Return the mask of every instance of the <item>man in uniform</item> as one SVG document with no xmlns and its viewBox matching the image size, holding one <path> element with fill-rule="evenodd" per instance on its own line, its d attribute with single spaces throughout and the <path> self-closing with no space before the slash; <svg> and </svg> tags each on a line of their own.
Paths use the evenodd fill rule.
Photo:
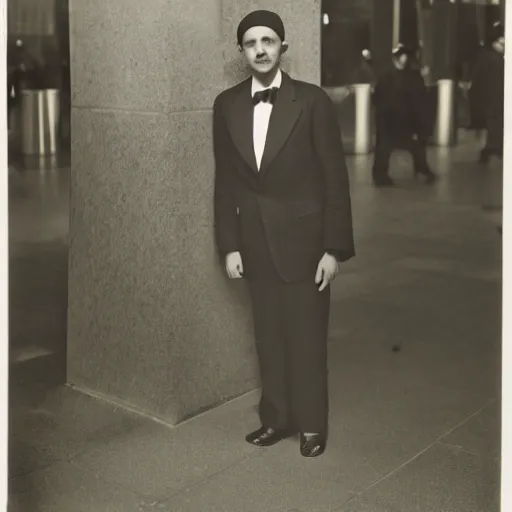
<svg viewBox="0 0 512 512">
<path fill-rule="evenodd" d="M 413 49 L 400 45 L 392 52 L 393 68 L 378 78 L 374 94 L 374 101 L 376 112 L 376 144 L 373 171 L 373 181 L 376 186 L 390 186 L 394 184 L 388 173 L 389 159 L 394 149 L 404 149 L 409 151 L 413 158 L 414 173 L 423 175 L 428 183 L 435 181 L 435 176 L 429 167 L 426 155 L 426 144 L 431 131 L 427 110 L 428 100 L 426 88 L 420 71 L 413 67 L 414 54 Z"/>
<path fill-rule="evenodd" d="M 237 31 L 238 45 L 251 70 L 252 76 L 220 94 L 214 104 L 215 197 L 214 201 L 217 244 L 229 278 L 246 278 L 250 292 L 262 388 L 259 412 L 262 427 L 246 436 L 247 441 L 258 446 L 269 446 L 299 431 L 301 455 L 308 457 L 320 456 L 326 445 L 328 408 L 327 387 L 327 333 L 330 299 L 330 284 L 339 272 L 339 263 L 354 256 L 350 194 L 348 178 L 340 132 L 334 107 L 326 93 L 318 86 L 293 79 L 280 69 L 281 56 L 288 49 L 283 22 L 276 13 L 260 10 L 248 14 L 241 22 Z"/>
<path fill-rule="evenodd" d="M 484 123 L 487 133 L 486 143 L 480 154 L 480 161 L 486 163 L 492 155 L 503 158 L 504 118 L 504 54 L 505 48 L 504 29 L 500 22 L 496 22 L 492 27 L 489 37 L 489 44 L 482 54 L 475 67 L 472 88 L 480 87 L 480 97 L 474 99 L 481 102 Z"/>
</svg>

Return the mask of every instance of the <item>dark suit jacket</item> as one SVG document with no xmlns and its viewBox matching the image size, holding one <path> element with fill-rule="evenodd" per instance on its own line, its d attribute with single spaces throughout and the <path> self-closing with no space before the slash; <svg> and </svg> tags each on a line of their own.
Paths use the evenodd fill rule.
<svg viewBox="0 0 512 512">
<path fill-rule="evenodd" d="M 216 167 L 214 204 L 216 238 L 219 251 L 223 255 L 233 251 L 241 251 L 245 272 L 249 276 L 260 263 L 257 256 L 261 251 L 261 244 L 267 244 L 271 259 L 282 279 L 288 282 L 303 279 L 315 272 L 319 261 L 326 250 L 335 252 L 341 261 L 354 256 L 350 193 L 348 178 L 340 132 L 333 105 L 326 93 L 317 86 L 292 79 L 283 72 L 283 81 L 272 111 L 261 167 L 259 173 L 253 147 L 253 113 L 250 78 L 220 94 L 214 102 L 214 146 Z"/>
<path fill-rule="evenodd" d="M 424 141 L 431 135 L 432 129 L 428 109 L 428 95 L 423 78 L 418 70 L 409 68 L 404 70 L 393 68 L 380 76 L 377 82 L 373 99 L 376 109 L 376 120 L 378 135 L 381 133 L 385 136 L 398 139 L 407 138 L 414 134 L 418 135 Z"/>
</svg>

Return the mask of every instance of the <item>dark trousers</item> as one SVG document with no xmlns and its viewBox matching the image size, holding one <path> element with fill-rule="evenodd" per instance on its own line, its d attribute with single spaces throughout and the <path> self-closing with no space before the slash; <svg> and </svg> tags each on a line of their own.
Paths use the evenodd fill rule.
<svg viewBox="0 0 512 512">
<path fill-rule="evenodd" d="M 412 154 L 414 171 L 415 173 L 430 174 L 431 172 L 428 163 L 426 153 L 426 147 L 425 143 L 413 138 L 412 134 L 393 137 L 386 134 L 377 133 L 373 170 L 373 177 L 376 179 L 387 177 L 389 170 L 389 162 L 392 152 L 396 149 L 401 149 L 409 151 Z"/>
<path fill-rule="evenodd" d="M 255 336 L 260 369 L 262 389 L 259 411 L 262 425 L 276 429 L 291 429 L 295 431 L 327 434 L 328 402 L 327 377 L 327 335 L 330 299 L 330 287 L 320 293 L 312 275 L 308 280 L 286 284 L 277 275 L 248 280 L 252 302 Z"/>
<path fill-rule="evenodd" d="M 504 126 L 503 111 L 499 112 L 494 111 L 492 114 L 488 115 L 487 122 L 487 135 L 486 144 L 482 152 L 485 155 L 489 156 L 493 154 L 501 158 L 503 154 L 504 136 Z"/>
</svg>

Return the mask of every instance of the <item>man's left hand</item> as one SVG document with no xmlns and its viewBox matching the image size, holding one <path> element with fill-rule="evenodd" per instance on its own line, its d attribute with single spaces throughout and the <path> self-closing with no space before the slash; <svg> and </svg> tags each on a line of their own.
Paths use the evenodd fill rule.
<svg viewBox="0 0 512 512">
<path fill-rule="evenodd" d="M 316 284 L 319 285 L 319 291 L 323 291 L 335 278 L 339 272 L 339 266 L 336 257 L 330 254 L 325 253 L 318 265 L 315 280 Z"/>
</svg>

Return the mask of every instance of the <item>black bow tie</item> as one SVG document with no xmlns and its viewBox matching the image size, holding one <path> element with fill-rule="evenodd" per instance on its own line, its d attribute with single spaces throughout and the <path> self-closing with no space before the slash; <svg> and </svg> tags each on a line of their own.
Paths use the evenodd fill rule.
<svg viewBox="0 0 512 512">
<path fill-rule="evenodd" d="M 278 87 L 272 87 L 256 92 L 253 97 L 253 105 L 256 105 L 261 102 L 268 102 L 272 104 L 275 102 L 278 90 Z"/>
</svg>

